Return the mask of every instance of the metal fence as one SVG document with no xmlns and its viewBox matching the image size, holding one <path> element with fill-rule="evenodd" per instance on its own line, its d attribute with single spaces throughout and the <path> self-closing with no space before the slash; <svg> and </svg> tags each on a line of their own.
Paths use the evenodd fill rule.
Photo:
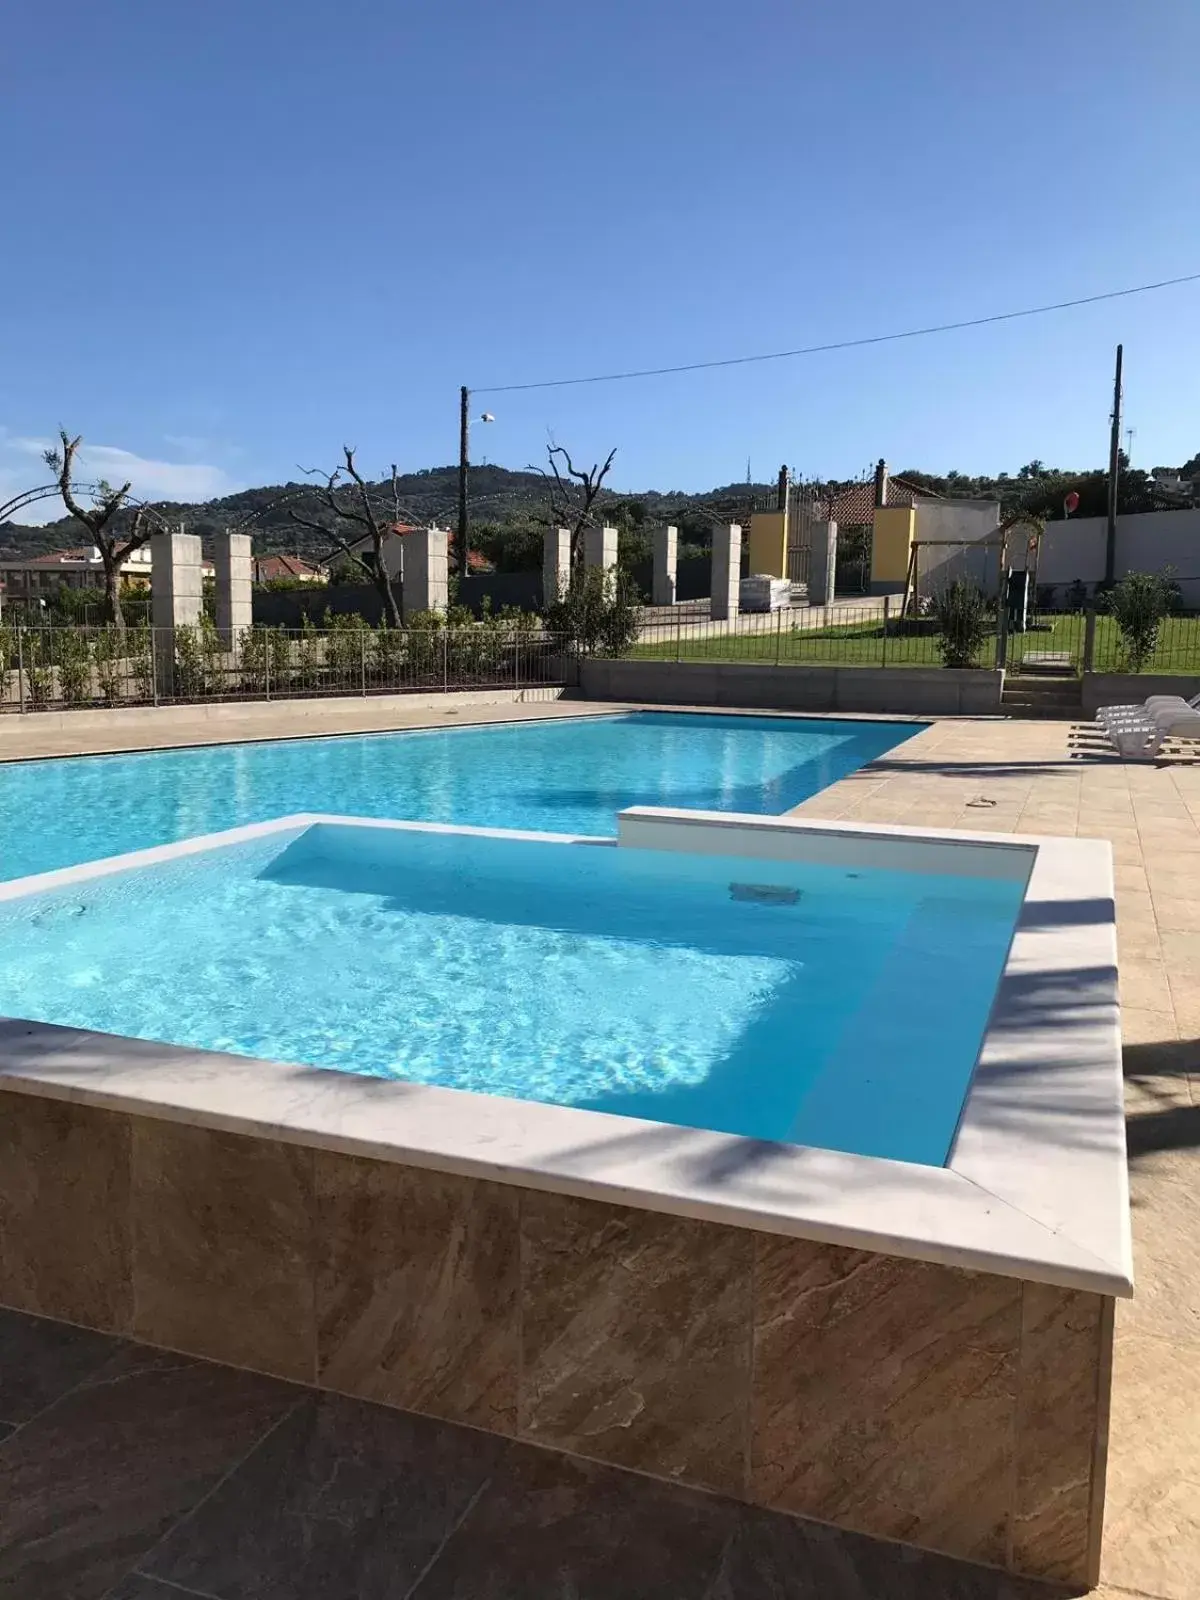
<svg viewBox="0 0 1200 1600">
<path fill-rule="evenodd" d="M 637 642 L 628 653 L 637 658 L 677 661 L 718 661 L 783 665 L 940 666 L 942 662 L 938 632 L 931 619 L 900 619 L 898 600 L 882 599 L 849 606 L 795 606 L 768 613 L 744 613 L 727 621 L 714 621 L 692 609 L 681 608 L 674 617 L 657 610 L 643 624 Z M 995 643 L 992 639 L 981 654 L 980 665 L 994 665 Z"/>
<path fill-rule="evenodd" d="M 211 701 L 556 686 L 567 683 L 572 660 L 564 640 L 539 628 L 484 623 L 427 630 L 373 629 L 363 626 L 293 632 L 258 626 L 243 631 L 231 645 L 209 627 L 152 628 L 0 627 L 0 712 L 18 713 L 65 709 Z"/>
<path fill-rule="evenodd" d="M 900 617 L 900 600 L 889 598 L 824 608 L 800 605 L 770 613 L 744 613 L 727 621 L 712 621 L 702 608 L 648 609 L 630 656 L 675 661 L 718 661 L 785 665 L 895 667 L 944 665 L 941 638 L 934 617 Z M 1087 672 L 1200 673 L 1200 615 L 1174 615 L 1161 621 L 1153 650 L 1136 666 L 1112 616 L 1091 611 L 1038 611 L 1030 613 L 1023 631 L 1010 630 L 1003 616 L 994 615 L 973 663 L 980 668 L 1006 667 L 1011 673 L 1073 675 Z"/>
<path fill-rule="evenodd" d="M 1136 670 L 1146 673 L 1174 674 L 1179 675 L 1200 674 L 1200 615 L 1179 614 L 1166 617 L 1158 626 L 1152 649 L 1137 669 L 1130 660 L 1128 647 L 1122 639 L 1114 621 L 1110 616 L 1099 614 L 1095 616 L 1094 632 L 1085 670 L 1100 672 L 1126 672 Z"/>
</svg>

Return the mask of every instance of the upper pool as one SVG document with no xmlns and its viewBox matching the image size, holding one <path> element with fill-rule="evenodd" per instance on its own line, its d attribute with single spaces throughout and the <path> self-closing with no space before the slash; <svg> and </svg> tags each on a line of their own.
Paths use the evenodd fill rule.
<svg viewBox="0 0 1200 1600">
<path fill-rule="evenodd" d="M 289 814 L 314 812 L 595 835 L 613 835 L 617 810 L 638 804 L 768 814 L 786 811 L 912 736 L 922 724 L 677 714 L 650 712 L 420 731 L 228 745 L 174 751 L 0 764 L 0 879 L 10 879 Z"/>
</svg>

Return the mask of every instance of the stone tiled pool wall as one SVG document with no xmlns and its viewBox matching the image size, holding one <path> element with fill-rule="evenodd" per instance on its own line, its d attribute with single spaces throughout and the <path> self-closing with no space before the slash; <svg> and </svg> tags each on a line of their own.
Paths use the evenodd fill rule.
<svg viewBox="0 0 1200 1600">
<path fill-rule="evenodd" d="M 1110 1296 L 420 1167 L 0 1089 L 0 1303 L 311 1385 L 455 1421 L 765 1506 L 1048 1579 L 1084 1584 L 1098 1574 L 1113 1307 Z"/>
</svg>

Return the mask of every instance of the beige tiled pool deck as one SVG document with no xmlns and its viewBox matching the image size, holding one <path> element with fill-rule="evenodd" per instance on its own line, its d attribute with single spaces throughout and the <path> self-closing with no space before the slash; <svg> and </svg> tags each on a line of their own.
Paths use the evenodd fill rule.
<svg viewBox="0 0 1200 1600">
<path fill-rule="evenodd" d="M 809 817 L 1105 838 L 1112 841 L 1115 857 L 1137 1291 L 1133 1302 L 1119 1302 L 1102 1595 L 1189 1600 L 1200 1598 L 1200 981 L 1200 764 L 1132 765 L 1110 758 L 1084 731 L 1061 722 L 968 721 L 937 720 L 897 749 L 797 808 Z M 271 731 L 224 725 L 180 711 L 151 730 L 39 729 L 38 718 L 6 719 L 0 729 L 0 759 L 319 732 L 326 733 L 617 710 L 621 707 L 562 701 L 531 706 L 503 705 L 398 712 L 355 701 L 302 728 L 284 709 Z M 822 1600 L 842 1600 L 840 1583 L 821 1591 Z M 883 1585 L 879 1597 L 911 1592 Z"/>
</svg>

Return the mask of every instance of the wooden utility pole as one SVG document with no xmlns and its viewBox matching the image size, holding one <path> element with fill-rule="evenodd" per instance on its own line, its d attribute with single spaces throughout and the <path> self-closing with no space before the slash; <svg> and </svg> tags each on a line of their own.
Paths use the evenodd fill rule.
<svg viewBox="0 0 1200 1600">
<path fill-rule="evenodd" d="M 459 573 L 465 576 L 468 570 L 469 520 L 468 496 L 469 452 L 469 419 L 470 391 L 465 385 L 460 388 L 460 448 L 458 494 L 457 551 Z"/>
<path fill-rule="evenodd" d="M 1105 586 L 1111 586 L 1115 578 L 1116 546 L 1116 530 L 1121 420 L 1123 346 L 1118 344 L 1116 351 L 1113 403 L 1112 411 L 1107 498 L 1106 550 L 1105 557 Z"/>
</svg>

